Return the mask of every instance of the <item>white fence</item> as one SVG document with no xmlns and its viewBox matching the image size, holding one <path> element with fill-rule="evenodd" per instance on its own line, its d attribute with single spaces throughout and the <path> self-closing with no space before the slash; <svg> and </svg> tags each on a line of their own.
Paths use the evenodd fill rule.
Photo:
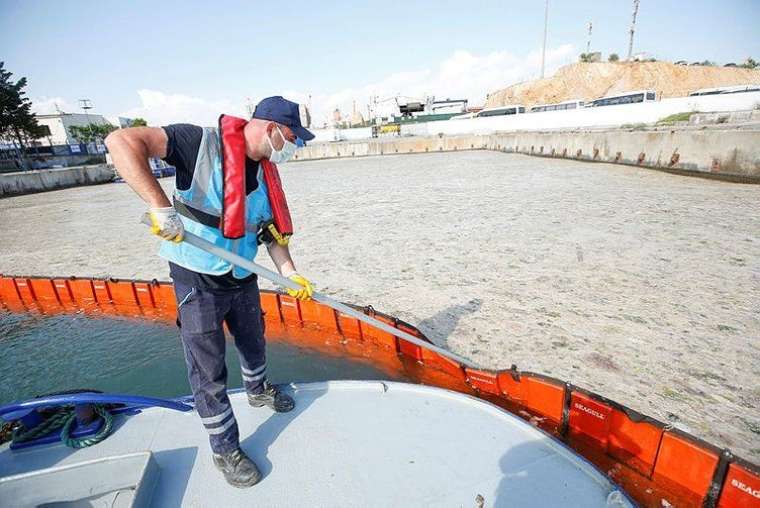
<svg viewBox="0 0 760 508">
<path fill-rule="evenodd" d="M 339 129 L 338 128 L 330 129 L 311 129 L 311 132 L 315 134 L 315 139 L 311 142 L 319 142 L 342 141 L 354 140 L 372 138 L 372 130 L 370 126 L 365 128 Z"/>
<path fill-rule="evenodd" d="M 672 114 L 691 111 L 708 112 L 750 110 L 760 105 L 760 92 L 749 92 L 745 93 L 663 99 L 655 102 L 586 108 L 576 110 L 552 111 L 493 117 L 440 121 L 417 124 L 406 124 L 401 126 L 401 135 L 474 134 L 491 134 L 497 132 L 543 130 L 589 127 L 616 127 L 624 124 L 653 123 Z M 339 141 L 371 138 L 371 127 L 358 129 L 338 129 L 314 130 L 316 137 L 314 141 Z"/>
</svg>

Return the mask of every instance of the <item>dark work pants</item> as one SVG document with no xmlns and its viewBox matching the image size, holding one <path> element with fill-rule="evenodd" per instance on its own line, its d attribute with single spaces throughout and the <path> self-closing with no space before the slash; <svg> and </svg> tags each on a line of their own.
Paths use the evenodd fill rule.
<svg viewBox="0 0 760 508">
<path fill-rule="evenodd" d="M 261 392 L 266 372 L 264 331 L 258 286 L 255 282 L 235 290 L 202 290 L 176 281 L 174 285 L 178 308 L 178 323 L 196 409 L 209 436 L 211 447 L 215 453 L 224 454 L 237 448 L 239 441 L 238 428 L 227 393 L 227 371 L 225 361 L 225 339 L 223 325 L 225 321 L 233 337 L 238 351 L 245 388 L 250 393 Z"/>
</svg>

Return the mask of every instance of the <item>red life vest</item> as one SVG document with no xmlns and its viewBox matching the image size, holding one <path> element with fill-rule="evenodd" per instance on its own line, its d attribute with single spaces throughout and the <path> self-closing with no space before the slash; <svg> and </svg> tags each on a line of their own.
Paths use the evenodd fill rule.
<svg viewBox="0 0 760 508">
<path fill-rule="evenodd" d="M 222 114 L 219 120 L 220 141 L 222 156 L 222 177 L 223 185 L 222 212 L 220 220 L 220 230 L 225 238 L 240 238 L 245 235 L 246 227 L 245 221 L 246 179 L 246 148 L 243 130 L 248 122 L 244 119 Z M 272 223 L 263 226 L 279 244 L 286 245 L 293 232 L 292 221 L 277 166 L 266 158 L 260 161 L 273 219 Z"/>
</svg>

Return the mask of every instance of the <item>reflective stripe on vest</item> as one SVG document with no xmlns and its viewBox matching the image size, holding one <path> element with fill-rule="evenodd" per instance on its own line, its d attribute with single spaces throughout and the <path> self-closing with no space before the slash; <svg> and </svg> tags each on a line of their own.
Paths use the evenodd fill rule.
<svg viewBox="0 0 760 508">
<path fill-rule="evenodd" d="M 217 218 L 221 215 L 223 190 L 219 133 L 216 128 L 204 128 L 192 181 L 189 190 L 175 190 L 173 199 Z M 225 239 L 219 229 L 207 226 L 184 215 L 180 215 L 185 229 L 225 249 L 251 260 L 255 258 L 258 249 L 257 236 L 259 225 L 272 220 L 272 214 L 261 169 L 257 171 L 258 187 L 246 197 L 246 235 L 239 239 Z M 169 261 L 196 272 L 214 275 L 221 275 L 233 270 L 234 277 L 241 278 L 248 276 L 250 272 L 232 265 L 221 259 L 186 243 L 162 242 L 159 255 Z"/>
</svg>

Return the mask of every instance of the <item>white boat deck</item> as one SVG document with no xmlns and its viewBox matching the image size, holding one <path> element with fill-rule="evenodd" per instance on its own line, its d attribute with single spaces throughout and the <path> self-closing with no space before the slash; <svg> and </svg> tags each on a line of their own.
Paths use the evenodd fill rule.
<svg viewBox="0 0 760 508">
<path fill-rule="evenodd" d="M 282 414 L 248 406 L 244 393 L 230 394 L 241 433 L 241 446 L 259 466 L 265 478 L 258 485 L 244 490 L 229 486 L 213 465 L 207 436 L 196 414 L 153 408 L 131 417 L 119 416 L 113 434 L 102 443 L 76 451 L 59 444 L 10 452 L 6 444 L 0 451 L 0 506 L 30 506 L 45 501 L 44 495 L 55 494 L 57 501 L 67 501 L 66 485 L 74 480 L 51 481 L 47 476 L 40 484 L 52 492 L 21 486 L 30 472 L 52 468 L 98 461 L 91 469 L 110 470 L 101 459 L 132 454 L 128 460 L 139 461 L 139 452 L 150 451 L 158 473 L 142 489 L 150 494 L 150 506 L 258 506 L 262 507 L 361 506 L 468 506 L 519 506 L 631 506 L 629 502 L 606 477 L 579 456 L 520 419 L 482 400 L 437 388 L 389 382 L 336 382 L 290 385 L 297 404 L 293 412 Z M 99 498 L 97 506 L 130 506 L 130 495 Z M 95 486 L 86 492 L 98 494 L 99 475 L 83 474 Z"/>
</svg>

